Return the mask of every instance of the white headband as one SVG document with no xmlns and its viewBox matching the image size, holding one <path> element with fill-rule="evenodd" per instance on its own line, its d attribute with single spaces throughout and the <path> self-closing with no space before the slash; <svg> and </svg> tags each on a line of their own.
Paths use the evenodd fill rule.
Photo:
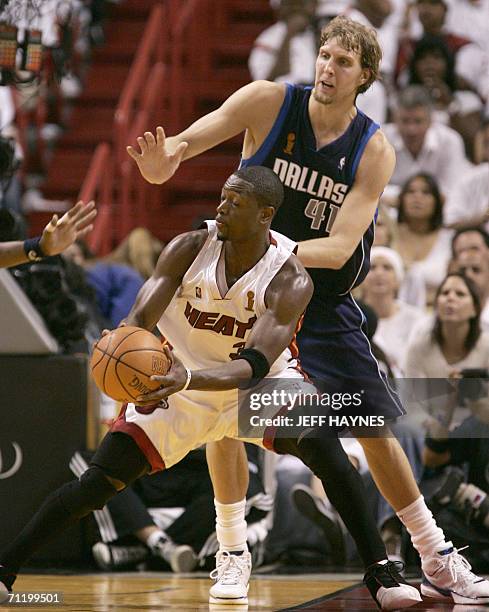
<svg viewBox="0 0 489 612">
<path fill-rule="evenodd" d="M 370 258 L 372 263 L 375 259 L 375 258 L 382 257 L 389 261 L 396 275 L 399 284 L 401 284 L 404 278 L 404 265 L 402 259 L 398 253 L 394 250 L 388 247 L 382 246 L 374 246 L 371 250 Z"/>
</svg>

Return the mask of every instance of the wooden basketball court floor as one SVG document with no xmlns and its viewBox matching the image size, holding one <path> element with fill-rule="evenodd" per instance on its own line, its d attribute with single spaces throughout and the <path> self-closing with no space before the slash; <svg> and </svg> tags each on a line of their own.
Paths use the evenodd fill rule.
<svg viewBox="0 0 489 612">
<path fill-rule="evenodd" d="M 378 609 L 361 583 L 360 576 L 339 574 L 283 575 L 254 575 L 250 584 L 249 605 L 213 605 L 208 603 L 208 590 L 211 582 L 206 574 L 192 574 L 180 576 L 169 573 L 146 572 L 142 573 L 103 573 L 76 575 L 20 575 L 15 585 L 15 592 L 20 593 L 62 592 L 63 604 L 38 607 L 13 605 L 0 606 L 0 610 L 31 610 L 50 609 L 58 611 L 64 610 L 72 612 L 118 612 L 142 610 L 149 612 L 185 611 L 190 612 L 206 610 L 210 612 L 285 611 L 314 611 L 339 610 L 351 612 Z M 426 600 L 410 610 L 456 610 L 460 612 L 471 612 L 484 610 L 484 606 L 457 606 L 431 600 Z"/>
</svg>

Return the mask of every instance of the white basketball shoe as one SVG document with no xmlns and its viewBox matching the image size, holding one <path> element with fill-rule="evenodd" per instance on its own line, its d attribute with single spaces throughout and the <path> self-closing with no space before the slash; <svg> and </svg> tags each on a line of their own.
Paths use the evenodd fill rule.
<svg viewBox="0 0 489 612">
<path fill-rule="evenodd" d="M 421 586 L 421 592 L 424 596 L 438 599 L 451 600 L 457 604 L 471 604 L 480 605 L 489 603 L 489 581 L 474 574 L 469 563 L 459 552 L 456 548 L 451 547 L 430 557 L 422 558 L 423 580 Z"/>
<path fill-rule="evenodd" d="M 219 551 L 216 555 L 216 569 L 211 572 L 210 577 L 216 581 L 209 591 L 209 603 L 234 605 L 241 604 L 248 604 L 248 597 L 249 579 L 252 566 L 251 555 L 247 550 L 238 555 L 230 553 L 226 551 Z"/>
</svg>

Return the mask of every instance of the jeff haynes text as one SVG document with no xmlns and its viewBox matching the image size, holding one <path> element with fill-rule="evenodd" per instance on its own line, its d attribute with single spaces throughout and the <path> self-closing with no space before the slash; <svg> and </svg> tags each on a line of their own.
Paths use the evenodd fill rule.
<svg viewBox="0 0 489 612">
<path fill-rule="evenodd" d="M 320 426 L 341 427 L 356 427 L 360 426 L 377 427 L 382 427 L 384 424 L 384 416 L 375 416 L 331 415 L 304 415 L 299 415 L 295 418 L 289 415 L 277 415 L 274 417 L 261 417 L 257 415 L 250 416 L 250 423 L 252 427 L 316 427 Z"/>
</svg>

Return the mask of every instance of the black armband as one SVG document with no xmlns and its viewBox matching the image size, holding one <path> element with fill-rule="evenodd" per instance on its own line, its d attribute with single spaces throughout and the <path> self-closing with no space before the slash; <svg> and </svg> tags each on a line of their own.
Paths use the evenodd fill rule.
<svg viewBox="0 0 489 612">
<path fill-rule="evenodd" d="M 256 349 L 250 348 L 246 348 L 237 354 L 236 359 L 245 359 L 250 365 L 252 369 L 252 377 L 249 382 L 240 386 L 241 389 L 245 389 L 255 385 L 267 375 L 270 369 L 270 365 L 265 355 Z"/>
<path fill-rule="evenodd" d="M 435 439 L 430 437 L 426 437 L 425 442 L 426 447 L 435 453 L 442 454 L 450 450 L 450 440 L 446 439 Z"/>
<path fill-rule="evenodd" d="M 27 257 L 30 261 L 39 261 L 46 256 L 42 249 L 40 245 L 41 237 L 26 239 L 23 244 L 24 250 Z"/>
</svg>

